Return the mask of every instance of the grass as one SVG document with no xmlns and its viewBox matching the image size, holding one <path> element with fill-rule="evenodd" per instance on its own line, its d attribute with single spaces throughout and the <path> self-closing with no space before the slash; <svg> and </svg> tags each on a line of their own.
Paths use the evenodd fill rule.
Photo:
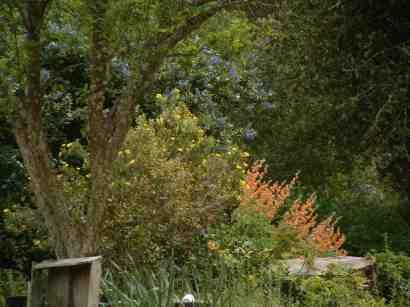
<svg viewBox="0 0 410 307">
<path fill-rule="evenodd" d="M 328 276 L 314 277 L 308 277 L 300 279 L 287 278 L 279 272 L 248 274 L 241 272 L 234 272 L 222 267 L 209 266 L 208 269 L 194 270 L 182 269 L 175 265 L 167 265 L 155 272 L 147 270 L 121 270 L 117 268 L 113 271 L 106 274 L 103 283 L 104 296 L 107 302 L 101 306 L 112 307 L 172 307 L 187 293 L 193 294 L 197 301 L 202 302 L 201 306 L 214 307 L 308 307 L 312 306 L 325 307 L 399 307 L 410 306 L 410 304 L 397 303 L 398 301 L 387 302 L 384 298 L 360 286 L 363 279 L 358 273 L 352 274 L 346 272 L 337 276 L 333 273 Z M 289 289 L 298 289 L 290 294 Z M 297 287 L 284 287 L 291 284 Z"/>
<path fill-rule="evenodd" d="M 264 284 L 256 285 L 252 275 L 239 277 L 233 272 L 218 268 L 218 273 L 214 270 L 190 272 L 173 265 L 167 265 L 156 272 L 141 270 L 134 270 L 126 271 L 117 269 L 113 272 L 106 273 L 103 283 L 104 295 L 107 302 L 102 306 L 123 307 L 174 307 L 176 302 L 180 301 L 183 296 L 188 293 L 193 294 L 196 300 L 202 302 L 201 306 L 218 307 L 249 307 L 264 306 L 268 307 L 289 306 L 289 300 L 284 298 L 279 287 L 273 285 L 278 283 L 273 276 L 271 280 L 267 279 Z"/>
</svg>

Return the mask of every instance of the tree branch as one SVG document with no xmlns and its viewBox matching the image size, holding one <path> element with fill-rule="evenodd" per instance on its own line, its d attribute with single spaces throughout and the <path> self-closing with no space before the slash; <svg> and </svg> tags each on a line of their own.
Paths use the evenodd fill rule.
<svg viewBox="0 0 410 307">
<path fill-rule="evenodd" d="M 107 141 L 111 149 L 108 158 L 112 160 L 121 146 L 132 123 L 134 116 L 134 112 L 138 98 L 144 95 L 148 92 L 154 81 L 155 76 L 168 55 L 178 43 L 200 28 L 208 20 L 223 10 L 241 9 L 245 5 L 250 5 L 256 3 L 267 3 L 274 0 L 255 0 L 251 1 L 243 0 L 192 0 L 191 3 L 198 6 L 205 5 L 209 5 L 209 8 L 202 12 L 186 18 L 183 22 L 179 23 L 173 30 L 167 33 L 159 33 L 157 36 L 145 43 L 143 50 L 147 52 L 138 71 L 133 73 L 137 80 L 130 80 L 125 95 L 120 99 L 116 103 L 107 117 L 105 127 L 108 132 Z"/>
<path fill-rule="evenodd" d="M 111 148 L 110 159 L 114 159 L 117 153 L 125 139 L 127 133 L 131 126 L 134 116 L 134 112 L 138 98 L 144 95 L 150 88 L 158 71 L 168 55 L 177 44 L 199 28 L 208 20 L 224 9 L 231 8 L 244 3 L 240 1 L 225 0 L 196 15 L 189 17 L 179 24 L 172 32 L 159 34 L 152 40 L 146 43 L 143 49 L 147 51 L 147 56 L 138 74 L 139 78 L 136 80 L 130 80 L 128 86 L 126 95 L 116 103 L 107 120 L 107 126 L 110 134 L 108 138 L 109 147 Z M 209 4 L 217 1 L 209 0 L 196 1 L 197 4 Z"/>
<path fill-rule="evenodd" d="M 108 42 L 105 31 L 105 17 L 108 5 L 108 0 L 95 0 L 90 2 L 89 7 L 92 19 L 92 34 L 91 41 L 90 64 L 90 93 L 88 101 L 89 142 L 89 146 L 91 166 L 91 172 L 93 173 L 101 159 L 99 155 L 102 152 L 99 147 L 103 145 L 105 141 L 104 124 L 104 117 L 103 112 L 105 100 L 106 87 L 108 82 L 107 78 L 108 46 Z"/>
<path fill-rule="evenodd" d="M 89 8 L 92 19 L 91 49 L 90 52 L 90 93 L 88 101 L 88 122 L 89 126 L 88 137 L 88 146 L 90 158 L 90 172 L 92 177 L 89 203 L 86 209 L 88 227 L 87 230 L 88 250 L 93 253 L 96 252 L 100 242 L 101 233 L 100 228 L 103 217 L 107 195 L 106 185 L 109 179 L 107 175 L 110 169 L 110 165 L 111 159 L 107 156 L 111 151 L 110 146 L 107 142 L 108 132 L 106 128 L 106 120 L 104 116 L 104 106 L 106 98 L 106 90 L 108 83 L 108 73 L 110 57 L 109 43 L 106 31 L 106 16 L 108 8 L 108 0 L 93 0 L 89 2 Z"/>
</svg>

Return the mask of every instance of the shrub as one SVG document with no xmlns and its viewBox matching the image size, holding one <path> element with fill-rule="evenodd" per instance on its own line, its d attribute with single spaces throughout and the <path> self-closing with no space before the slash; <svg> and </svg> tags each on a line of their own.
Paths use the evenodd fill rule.
<svg viewBox="0 0 410 307">
<path fill-rule="evenodd" d="M 355 273 L 335 267 L 323 276 L 317 276 L 305 278 L 301 278 L 298 282 L 301 292 L 301 301 L 303 306 L 336 307 L 344 307 L 348 306 L 357 307 L 361 306 L 366 307 L 370 306 L 374 307 L 385 306 L 384 300 L 373 296 L 371 294 L 366 288 L 366 278 L 359 272 Z"/>
<path fill-rule="evenodd" d="M 297 257 L 302 255 L 307 256 L 313 252 L 311 246 L 305 241 L 298 238 L 296 232 L 290 227 L 284 224 L 274 227 L 271 224 L 265 217 L 259 214 L 250 212 L 246 213 L 235 212 L 233 224 L 228 224 L 216 225 L 210 229 L 208 237 L 208 255 L 223 262 L 226 267 L 234 271 L 239 275 L 246 276 L 257 274 L 258 278 L 265 273 L 270 271 L 272 266 L 277 260 L 292 257 Z"/>
<path fill-rule="evenodd" d="M 12 296 L 21 296 L 26 294 L 26 290 L 27 283 L 24 276 L 20 273 L 16 271 L 0 269 L 0 306 L 5 306 L 5 298 Z"/>
<path fill-rule="evenodd" d="M 328 217 L 320 222 L 317 219 L 315 204 L 315 198 L 313 195 L 304 201 L 296 200 L 292 202 L 285 214 L 282 222 L 292 227 L 296 232 L 299 238 L 307 241 L 320 253 L 325 253 L 346 254 L 341 248 L 345 240 L 345 236 L 336 227 L 336 220 L 332 217 Z M 289 183 L 283 182 L 283 183 L 264 181 L 264 177 L 267 173 L 263 163 L 259 161 L 254 164 L 248 172 L 243 186 L 243 190 L 241 200 L 241 207 L 259 213 L 266 218 L 269 222 L 273 222 L 279 209 L 281 209 L 289 199 L 292 188 L 295 184 L 297 177 L 293 178 Z"/>
<path fill-rule="evenodd" d="M 359 255 L 365 255 L 371 250 L 382 252 L 384 248 L 384 236 L 388 235 L 390 249 L 396 252 L 401 251 L 410 254 L 410 242 L 408 216 L 401 206 L 408 206 L 393 189 L 391 184 L 387 180 L 382 181 L 376 165 L 366 160 L 358 160 L 354 163 L 351 173 L 335 173 L 332 179 L 328 182 L 328 186 L 318 198 L 318 211 L 320 215 L 326 215 L 334 211 L 340 219 L 338 224 L 347 238 L 344 247 L 350 254 Z"/>
<path fill-rule="evenodd" d="M 253 274 L 246 276 L 239 275 L 220 263 L 217 270 L 220 274 L 216 274 L 211 270 L 191 270 L 183 269 L 170 263 L 156 271 L 146 271 L 139 269 L 125 270 L 116 270 L 107 274 L 103 283 L 104 295 L 107 301 L 103 306 L 121 307 L 146 306 L 170 307 L 175 305 L 175 301 L 180 300 L 185 293 L 192 293 L 197 301 L 202 301 L 204 306 L 221 307 L 286 307 L 308 307 L 312 306 L 327 307 L 357 306 L 362 307 L 381 307 L 385 306 L 384 300 L 372 295 L 365 287 L 365 278 L 359 273 L 354 273 L 335 267 L 330 272 L 323 276 L 293 278 L 291 282 L 297 287 L 297 291 L 290 294 L 283 292 L 284 275 L 279 272 L 272 272 L 259 277 Z"/>
<path fill-rule="evenodd" d="M 242 184 L 242 190 L 240 204 L 234 213 L 232 222 L 228 224 L 217 225 L 210 229 L 208 240 L 208 250 L 210 255 L 223 261 L 230 268 L 236 270 L 241 274 L 247 275 L 256 273 L 260 275 L 270 270 L 276 260 L 294 257 L 305 257 L 308 262 L 316 255 L 343 254 L 341 247 L 345 238 L 335 226 L 335 220 L 332 216 L 317 222 L 314 200 L 313 196 L 304 201 L 297 200 L 291 201 L 291 190 L 297 180 L 297 176 L 288 183 L 282 183 L 265 181 L 266 168 L 260 160 L 250 168 Z"/>
<path fill-rule="evenodd" d="M 410 306 L 410 258 L 404 255 L 395 254 L 387 248 L 384 252 L 378 253 L 373 255 L 376 261 L 377 283 L 377 289 L 380 295 L 386 298 L 394 306 Z"/>
<path fill-rule="evenodd" d="M 119 153 L 117 161 L 113 166 L 113 175 L 109 200 L 112 205 L 107 212 L 105 234 L 106 242 L 105 253 L 111 256 L 120 256 L 126 251 L 144 263 L 155 263 L 162 258 L 174 253 L 176 258 L 183 259 L 193 253 L 193 240 L 211 224 L 228 220 L 230 214 L 239 203 L 239 181 L 243 178 L 246 158 L 236 146 L 227 142 L 221 151 L 221 145 L 215 138 L 206 135 L 198 120 L 179 99 L 178 91 L 174 91 L 168 98 L 157 94 L 157 99 L 162 112 L 157 118 L 148 120 L 144 115 L 138 118 L 136 127 L 129 132 L 125 145 Z"/>
</svg>

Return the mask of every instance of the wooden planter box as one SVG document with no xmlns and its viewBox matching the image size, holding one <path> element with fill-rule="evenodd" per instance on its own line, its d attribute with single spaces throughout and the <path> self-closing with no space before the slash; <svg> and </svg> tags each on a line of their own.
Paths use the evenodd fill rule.
<svg viewBox="0 0 410 307">
<path fill-rule="evenodd" d="M 98 307 L 99 302 L 101 271 L 101 257 L 92 257 L 88 258 L 81 258 L 67 259 L 56 261 L 47 261 L 33 265 L 32 272 L 32 280 L 29 291 L 28 307 Z"/>
</svg>

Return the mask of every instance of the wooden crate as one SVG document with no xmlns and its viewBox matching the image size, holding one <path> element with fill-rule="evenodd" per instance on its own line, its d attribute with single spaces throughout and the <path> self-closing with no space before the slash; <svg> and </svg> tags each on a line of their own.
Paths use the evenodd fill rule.
<svg viewBox="0 0 410 307">
<path fill-rule="evenodd" d="M 65 259 L 57 261 L 47 261 L 33 265 L 32 272 L 32 279 L 29 291 L 28 307 L 98 307 L 99 303 L 99 299 L 101 272 L 101 257 L 90 257 L 88 258 L 83 258 Z"/>
</svg>

